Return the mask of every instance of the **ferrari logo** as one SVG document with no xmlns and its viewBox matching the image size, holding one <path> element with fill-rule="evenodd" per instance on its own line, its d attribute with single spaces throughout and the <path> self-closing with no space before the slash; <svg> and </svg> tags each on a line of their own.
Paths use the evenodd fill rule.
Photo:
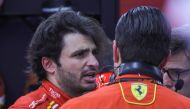
<svg viewBox="0 0 190 109">
<path fill-rule="evenodd" d="M 147 85 L 142 83 L 132 83 L 131 86 L 131 91 L 133 95 L 136 99 L 140 101 L 141 100 L 147 95 Z"/>
</svg>

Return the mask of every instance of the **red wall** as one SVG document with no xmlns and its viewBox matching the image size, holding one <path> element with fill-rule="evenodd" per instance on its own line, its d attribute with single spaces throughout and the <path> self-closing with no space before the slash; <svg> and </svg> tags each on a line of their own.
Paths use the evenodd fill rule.
<svg viewBox="0 0 190 109">
<path fill-rule="evenodd" d="M 134 8 L 138 6 L 144 5 L 149 6 L 154 6 L 159 8 L 162 9 L 165 2 L 165 0 L 120 0 L 119 3 L 119 15 L 121 15 L 125 13 L 127 11 L 132 8 Z"/>
</svg>

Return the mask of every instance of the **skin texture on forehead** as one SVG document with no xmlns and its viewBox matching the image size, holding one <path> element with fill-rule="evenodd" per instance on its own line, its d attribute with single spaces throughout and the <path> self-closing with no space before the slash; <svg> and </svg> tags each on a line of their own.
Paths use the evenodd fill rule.
<svg viewBox="0 0 190 109">
<path fill-rule="evenodd" d="M 95 49 L 96 47 L 96 46 L 89 37 L 83 35 L 78 33 L 72 33 L 65 35 L 64 39 L 65 47 L 64 45 L 63 50 L 62 52 L 66 51 L 64 52 L 68 55 L 74 51 L 77 51 L 79 49 L 83 49 L 90 48 Z M 80 44 L 80 46 L 75 46 L 78 44 Z M 87 48 L 86 44 L 89 45 Z M 80 39 L 83 38 L 83 40 Z M 80 41 L 82 42 L 79 42 Z"/>
<path fill-rule="evenodd" d="M 187 58 L 184 51 L 182 51 L 174 55 L 169 56 L 168 60 L 165 66 L 166 69 L 170 69 L 174 68 L 185 69 L 190 67 L 190 63 Z"/>
</svg>

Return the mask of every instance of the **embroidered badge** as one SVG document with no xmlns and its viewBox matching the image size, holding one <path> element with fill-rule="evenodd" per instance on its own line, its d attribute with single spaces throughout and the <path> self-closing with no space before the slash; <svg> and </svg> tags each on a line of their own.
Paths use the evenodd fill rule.
<svg viewBox="0 0 190 109">
<path fill-rule="evenodd" d="M 140 101 L 140 100 L 144 99 L 144 98 L 147 94 L 147 85 L 143 83 L 131 83 L 131 91 L 133 95 L 136 99 Z"/>
</svg>

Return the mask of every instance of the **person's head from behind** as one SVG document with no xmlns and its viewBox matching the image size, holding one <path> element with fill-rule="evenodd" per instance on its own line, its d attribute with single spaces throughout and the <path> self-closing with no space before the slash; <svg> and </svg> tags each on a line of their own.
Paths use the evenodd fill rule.
<svg viewBox="0 0 190 109">
<path fill-rule="evenodd" d="M 167 57 L 169 53 L 170 33 L 171 30 L 169 25 L 165 19 L 165 18 L 159 9 L 152 7 L 141 6 L 130 10 L 122 16 L 121 17 L 118 22 L 115 31 L 115 41 L 116 43 L 114 49 L 114 62 L 119 63 L 117 64 L 123 63 L 134 62 L 140 62 L 145 63 L 150 65 L 162 67 L 162 62 L 163 64 L 166 57 Z"/>
<path fill-rule="evenodd" d="M 190 44 L 190 26 L 183 26 L 176 28 L 172 29 L 172 38 L 170 47 L 171 51 L 171 55 L 170 55 L 166 64 L 164 67 L 164 76 L 163 81 L 164 79 L 164 85 L 173 90 L 177 91 L 182 94 L 188 97 L 190 97 L 190 85 L 189 87 L 190 79 L 190 48 L 189 50 Z"/>
<path fill-rule="evenodd" d="M 100 50 L 102 45 L 101 38 L 105 36 L 105 34 L 102 29 L 95 21 L 91 19 L 78 14 L 74 12 L 58 12 L 51 16 L 40 24 L 35 33 L 30 44 L 28 52 L 28 60 L 31 65 L 33 72 L 37 73 L 39 80 L 48 80 L 71 96 L 78 96 L 84 93 L 84 92 L 94 90 L 96 87 L 95 79 L 95 75 L 97 72 L 98 62 L 95 56 Z"/>
</svg>

